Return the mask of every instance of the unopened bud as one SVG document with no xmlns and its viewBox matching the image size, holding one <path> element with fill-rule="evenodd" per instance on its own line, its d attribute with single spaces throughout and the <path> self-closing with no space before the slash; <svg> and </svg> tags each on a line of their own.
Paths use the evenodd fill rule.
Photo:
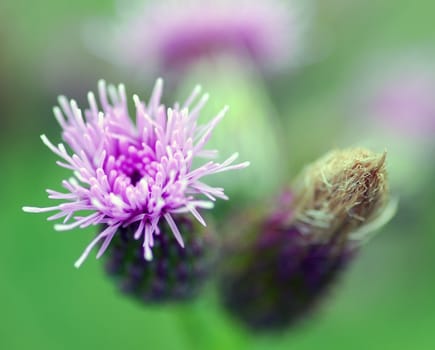
<svg viewBox="0 0 435 350">
<path fill-rule="evenodd" d="M 245 223 L 238 235 L 225 245 L 221 279 L 221 295 L 224 304 L 231 313 L 249 327 L 258 330 L 283 329 L 308 315 L 354 256 L 360 245 L 372 230 L 379 227 L 389 219 L 394 212 L 394 203 L 389 200 L 385 163 L 386 154 L 375 154 L 363 148 L 331 152 L 305 169 L 294 186 L 281 197 L 272 213 L 264 214 L 252 213 L 238 219 Z"/>
</svg>

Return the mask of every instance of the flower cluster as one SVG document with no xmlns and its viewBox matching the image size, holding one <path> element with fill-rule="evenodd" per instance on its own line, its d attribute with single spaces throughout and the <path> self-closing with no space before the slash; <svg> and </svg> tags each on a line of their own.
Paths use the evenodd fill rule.
<svg viewBox="0 0 435 350">
<path fill-rule="evenodd" d="M 197 125 L 200 112 L 208 98 L 207 94 L 200 96 L 201 88 L 197 87 L 183 104 L 176 103 L 172 108 L 166 108 L 161 102 L 163 82 L 160 78 L 156 83 L 149 102 L 144 102 L 136 95 L 132 96 L 135 106 L 135 121 L 129 116 L 125 85 L 111 86 L 100 80 L 99 91 L 101 110 L 93 93 L 88 94 L 89 108 L 82 112 L 75 101 L 69 101 L 64 97 L 59 98 L 60 107 L 54 107 L 54 114 L 63 130 L 62 139 L 72 148 L 70 153 L 62 142 L 56 146 L 43 134 L 41 139 L 47 147 L 61 159 L 56 164 L 72 171 L 74 176 L 62 182 L 65 192 L 47 190 L 50 199 L 62 200 L 62 203 L 47 207 L 23 207 L 26 212 L 56 212 L 48 220 L 63 219 L 63 223 L 55 225 L 55 229 L 61 231 L 101 224 L 106 228 L 90 243 L 74 266 L 80 266 L 95 245 L 101 243 L 97 257 L 102 255 L 119 229 L 135 225 L 134 240 L 143 239 L 144 258 L 151 261 L 154 236 L 160 234 L 159 222 L 165 220 L 180 246 L 184 247 L 183 238 L 173 217 L 174 214 L 191 213 L 201 224 L 206 225 L 199 210 L 212 208 L 216 198 L 227 199 L 222 188 L 208 186 L 201 180 L 205 176 L 231 170 L 245 168 L 249 162 L 234 164 L 238 154 L 234 154 L 221 164 L 212 160 L 217 154 L 217 150 L 205 150 L 204 147 L 218 122 L 225 116 L 227 106 L 206 125 Z M 196 169 L 192 165 L 195 158 L 210 159 Z"/>
<path fill-rule="evenodd" d="M 147 1 L 137 8 L 126 8 L 121 11 L 120 19 L 114 23 L 104 23 L 92 22 L 90 26 L 89 47 L 97 53 L 126 67 L 141 70 L 145 69 L 159 72 L 180 71 L 199 59 L 215 57 L 224 54 L 228 54 L 250 59 L 262 67 L 272 67 L 286 65 L 293 62 L 299 52 L 301 27 L 296 6 L 277 0 L 258 0 L 254 2 L 245 0 L 231 1 L 227 0 L 217 1 L 190 0 L 182 3 L 171 0 Z M 111 35 L 107 36 L 108 30 Z"/>
</svg>

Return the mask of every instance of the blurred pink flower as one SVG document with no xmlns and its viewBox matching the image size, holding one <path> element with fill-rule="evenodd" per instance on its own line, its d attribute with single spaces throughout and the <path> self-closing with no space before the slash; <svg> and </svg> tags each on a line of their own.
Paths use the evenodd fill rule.
<svg viewBox="0 0 435 350">
<path fill-rule="evenodd" d="M 399 58 L 395 63 L 390 60 L 388 66 L 383 66 L 383 72 L 373 72 L 373 76 L 377 76 L 367 85 L 364 100 L 364 111 L 373 117 L 391 132 L 397 132 L 412 137 L 428 137 L 435 134 L 435 66 L 431 63 L 409 57 L 405 61 Z"/>
<path fill-rule="evenodd" d="M 182 71 L 198 59 L 211 58 L 224 54 L 230 54 L 244 58 L 248 58 L 263 68 L 273 69 L 293 62 L 299 50 L 301 30 L 297 10 L 292 2 L 276 0 L 259 0 L 255 1 L 241 0 L 232 1 L 228 0 L 214 1 L 189 0 L 182 3 L 171 0 L 145 2 L 137 9 L 130 8 L 128 13 L 124 10 L 116 23 L 92 23 L 87 38 L 91 48 L 104 57 L 119 64 L 135 70 L 150 72 Z"/>
</svg>

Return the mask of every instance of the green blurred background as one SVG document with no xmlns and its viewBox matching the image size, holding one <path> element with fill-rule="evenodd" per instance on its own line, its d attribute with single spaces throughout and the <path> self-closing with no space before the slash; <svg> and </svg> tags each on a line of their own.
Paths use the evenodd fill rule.
<svg viewBox="0 0 435 350">
<path fill-rule="evenodd" d="M 114 5 L 109 1 L 97 0 L 56 1 L 52 0 L 24 1 L 0 0 L 0 175 L 1 221 L 4 227 L 0 242 L 0 349 L 94 349 L 98 348 L 213 349 L 435 349 L 435 237 L 433 216 L 435 188 L 431 181 L 421 185 L 423 189 L 402 197 L 398 215 L 365 249 L 316 315 L 299 327 L 284 334 L 264 336 L 248 333 L 219 308 L 212 286 L 200 301 L 183 306 L 145 307 L 122 297 L 102 273 L 101 264 L 91 257 L 79 271 L 74 268 L 73 263 L 92 236 L 92 229 L 58 233 L 42 216 L 25 214 L 20 208 L 24 205 L 49 205 L 43 189 L 56 187 L 68 173 L 54 165 L 55 157 L 40 142 L 39 135 L 45 133 L 54 141 L 59 140 L 59 129 L 50 111 L 60 93 L 84 102 L 85 92 L 96 87 L 96 80 L 102 77 L 109 81 L 126 83 L 131 93 L 135 90 L 146 96 L 152 87 L 144 86 L 88 53 L 82 43 L 82 23 L 92 17 L 115 15 Z M 335 146 L 342 145 L 343 121 L 346 94 L 356 71 L 372 52 L 424 45 L 433 49 L 435 44 L 434 2 L 429 0 L 318 0 L 316 5 L 310 39 L 325 51 L 318 60 L 294 72 L 267 80 L 263 86 L 286 128 L 285 135 L 288 151 L 282 151 L 288 174 L 294 174 L 305 164 Z M 426 160 L 430 179 L 435 174 L 432 153 L 428 152 Z M 213 92 L 211 76 L 204 76 L 203 85 Z"/>
</svg>

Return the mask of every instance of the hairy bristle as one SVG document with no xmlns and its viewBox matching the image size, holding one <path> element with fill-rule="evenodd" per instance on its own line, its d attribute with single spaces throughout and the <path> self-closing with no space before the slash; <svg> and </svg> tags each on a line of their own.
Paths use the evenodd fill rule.
<svg viewBox="0 0 435 350">
<path fill-rule="evenodd" d="M 321 238 L 328 239 L 338 233 L 345 238 L 354 231 L 377 218 L 382 212 L 388 201 L 388 190 L 385 165 L 386 157 L 386 152 L 378 154 L 362 148 L 338 150 L 332 151 L 305 169 L 298 187 L 296 188 L 295 205 L 295 219 L 302 230 L 320 234 Z"/>
</svg>

